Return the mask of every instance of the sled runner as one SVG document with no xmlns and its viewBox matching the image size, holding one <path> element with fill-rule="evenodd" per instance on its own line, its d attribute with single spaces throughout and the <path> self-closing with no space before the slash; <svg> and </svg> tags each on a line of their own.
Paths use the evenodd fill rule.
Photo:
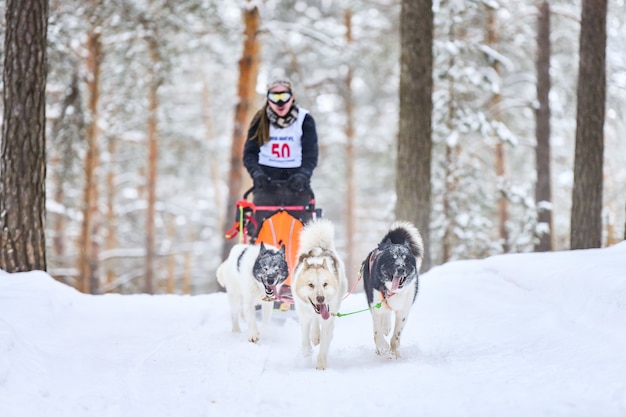
<svg viewBox="0 0 626 417">
<path fill-rule="evenodd" d="M 254 192 L 254 186 L 244 193 L 243 199 L 236 202 L 236 218 L 234 224 L 225 235 L 228 239 L 235 238 L 238 234 L 240 243 L 250 243 L 257 244 L 264 243 L 278 247 L 285 245 L 287 262 L 289 269 L 289 276 L 281 288 L 277 305 L 282 310 L 289 310 L 293 302 L 291 291 L 291 276 L 297 260 L 300 232 L 306 222 L 322 217 L 322 210 L 315 207 L 315 198 L 311 189 L 304 192 L 311 196 L 305 196 L 306 204 L 270 204 L 269 198 L 256 198 L 256 204 L 248 200 L 250 194 Z M 287 197 L 281 198 L 280 187 L 287 187 L 284 182 L 278 181 L 271 184 L 278 192 L 271 199 L 277 198 L 282 203 L 291 203 L 297 200 Z M 298 200 L 303 201 L 303 197 L 301 195 Z"/>
</svg>

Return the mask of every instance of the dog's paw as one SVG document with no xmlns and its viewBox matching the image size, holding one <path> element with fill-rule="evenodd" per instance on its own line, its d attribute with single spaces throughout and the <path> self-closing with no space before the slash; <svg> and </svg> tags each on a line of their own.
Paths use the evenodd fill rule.
<svg viewBox="0 0 626 417">
<path fill-rule="evenodd" d="M 395 359 L 401 359 L 401 356 L 399 351 L 397 350 L 390 350 L 389 354 L 390 358 Z"/>
<path fill-rule="evenodd" d="M 259 333 L 255 333 L 257 334 L 253 334 L 249 335 L 248 340 L 248 341 L 252 343 L 256 343 L 259 339 L 260 338 Z"/>
<path fill-rule="evenodd" d="M 319 370 L 325 370 L 327 366 L 327 363 L 326 358 L 321 358 L 323 357 L 318 356 L 317 360 L 316 369 Z"/>
<path fill-rule="evenodd" d="M 390 350 L 389 351 L 389 356 L 394 359 L 400 359 L 401 355 L 400 356 L 399 346 L 397 343 L 393 343 L 393 341 L 392 341 Z"/>
<path fill-rule="evenodd" d="M 384 356 L 389 354 L 390 350 L 389 344 L 385 342 L 384 343 L 380 343 L 376 344 L 376 354 L 380 356 Z"/>
<path fill-rule="evenodd" d="M 400 357 L 399 353 L 400 343 L 399 337 L 395 337 L 391 339 L 390 346 L 391 353 L 394 357 L 398 358 Z"/>
<path fill-rule="evenodd" d="M 389 351 L 389 344 L 385 338 L 378 332 L 375 331 L 374 336 L 374 341 L 376 349 L 376 353 L 379 355 L 384 355 L 388 353 Z"/>
</svg>

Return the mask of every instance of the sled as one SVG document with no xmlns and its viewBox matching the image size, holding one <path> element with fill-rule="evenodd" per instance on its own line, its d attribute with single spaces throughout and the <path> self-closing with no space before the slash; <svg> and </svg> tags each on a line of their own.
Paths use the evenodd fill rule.
<svg viewBox="0 0 626 417">
<path fill-rule="evenodd" d="M 230 240 L 239 235 L 239 242 L 257 244 L 263 243 L 279 247 L 284 244 L 286 251 L 286 258 L 289 270 L 289 276 L 282 286 L 276 303 L 278 308 L 284 311 L 290 309 L 293 302 L 291 291 L 291 277 L 297 261 L 298 254 L 300 233 L 305 223 L 311 220 L 322 217 L 322 210 L 315 207 L 315 198 L 311 190 L 306 191 L 311 195 L 308 203 L 304 205 L 256 205 L 248 199 L 254 188 L 254 186 L 244 193 L 243 198 L 236 203 L 236 218 L 234 224 L 224 236 Z"/>
</svg>

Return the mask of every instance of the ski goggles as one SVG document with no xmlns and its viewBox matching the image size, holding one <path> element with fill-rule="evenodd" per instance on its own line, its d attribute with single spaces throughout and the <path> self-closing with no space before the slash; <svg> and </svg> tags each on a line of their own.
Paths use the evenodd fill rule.
<svg viewBox="0 0 626 417">
<path fill-rule="evenodd" d="M 286 103 L 292 98 L 292 93 L 288 91 L 283 91 L 285 92 L 268 92 L 267 96 L 268 100 L 280 106 L 284 105 Z"/>
</svg>

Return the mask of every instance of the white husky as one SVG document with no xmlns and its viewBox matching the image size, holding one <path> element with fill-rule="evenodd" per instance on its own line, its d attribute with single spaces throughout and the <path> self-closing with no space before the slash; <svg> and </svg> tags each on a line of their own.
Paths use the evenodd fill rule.
<svg viewBox="0 0 626 417">
<path fill-rule="evenodd" d="M 260 337 L 256 322 L 255 311 L 256 305 L 262 304 L 262 316 L 264 325 L 268 324 L 272 312 L 274 299 L 278 296 L 280 287 L 288 276 L 288 268 L 285 256 L 285 245 L 279 249 L 262 243 L 260 245 L 238 244 L 232 248 L 227 259 L 219 266 L 216 273 L 218 282 L 226 289 L 231 308 L 232 332 L 240 332 L 239 319 L 243 304 L 243 314 L 248 326 L 248 340 L 254 343 L 258 341 Z"/>
<path fill-rule="evenodd" d="M 305 225 L 300 236 L 299 258 L 294 270 L 292 280 L 292 288 L 295 307 L 301 327 L 303 352 L 306 357 L 312 355 L 312 345 L 320 345 L 317 361 L 316 368 L 322 370 L 326 368 L 329 346 L 333 336 L 334 324 L 334 314 L 338 312 L 343 297 L 347 290 L 347 281 L 344 264 L 337 255 L 334 243 L 334 226 L 329 220 L 319 219 Z"/>
</svg>

